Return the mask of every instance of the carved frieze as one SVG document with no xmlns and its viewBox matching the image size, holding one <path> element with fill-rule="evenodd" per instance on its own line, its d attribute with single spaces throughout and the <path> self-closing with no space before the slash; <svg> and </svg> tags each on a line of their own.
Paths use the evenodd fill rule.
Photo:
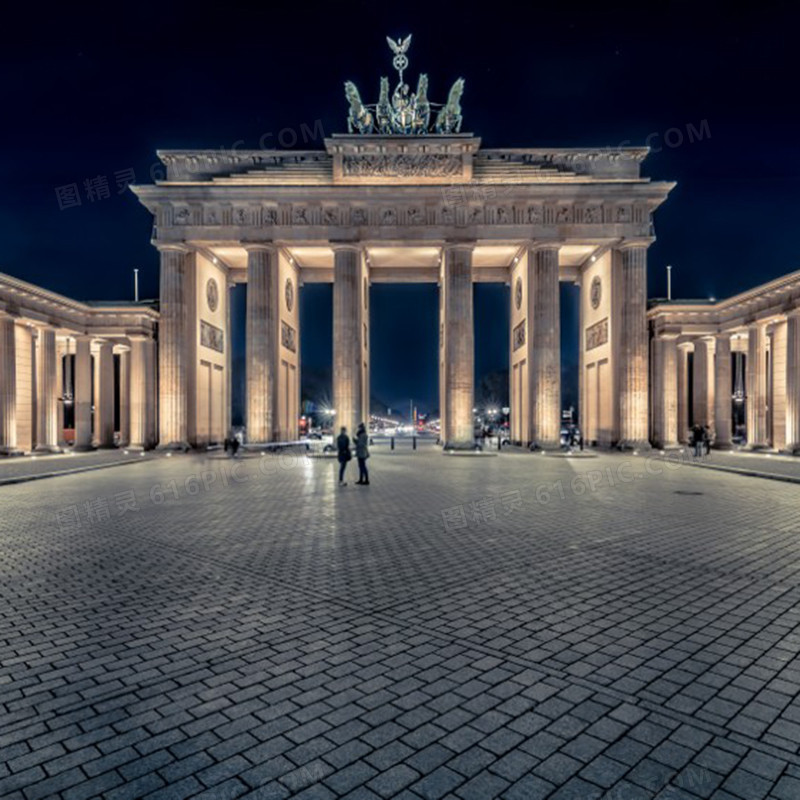
<svg viewBox="0 0 800 800">
<path fill-rule="evenodd" d="M 513 332 L 513 350 L 515 351 L 524 346 L 526 339 L 526 321 L 524 320 L 514 327 Z"/>
<path fill-rule="evenodd" d="M 442 178 L 462 175 L 463 167 L 463 158 L 459 155 L 435 154 L 421 154 L 389 153 L 391 154 L 344 155 L 342 162 L 342 173 L 345 178 L 379 177 L 384 178 L 431 177 Z"/>
<path fill-rule="evenodd" d="M 297 349 L 296 336 L 296 332 L 294 328 L 282 320 L 281 323 L 281 343 L 283 347 L 292 352 L 295 353 Z"/>
<path fill-rule="evenodd" d="M 586 329 L 586 352 L 608 343 L 608 318 L 604 318 Z"/>
<path fill-rule="evenodd" d="M 224 353 L 224 332 L 219 328 L 209 323 L 204 320 L 200 320 L 200 341 L 201 345 L 220 353 Z"/>
</svg>

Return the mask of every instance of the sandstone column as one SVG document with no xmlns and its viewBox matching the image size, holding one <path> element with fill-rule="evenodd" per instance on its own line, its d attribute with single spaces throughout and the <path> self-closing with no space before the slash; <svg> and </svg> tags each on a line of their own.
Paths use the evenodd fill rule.
<svg viewBox="0 0 800 800">
<path fill-rule="evenodd" d="M 64 352 L 63 345 L 56 344 L 56 393 L 57 399 L 56 412 L 57 444 L 60 449 L 64 447 L 64 403 L 63 399 L 64 385 Z"/>
<path fill-rule="evenodd" d="M 95 419 L 94 432 L 95 444 L 102 448 L 109 448 L 114 446 L 114 379 L 113 346 L 110 342 L 101 342 L 96 352 L 95 389 Z"/>
<path fill-rule="evenodd" d="M 76 341 L 76 349 L 74 365 L 74 402 L 75 432 L 74 449 L 78 451 L 92 449 L 92 376 L 91 339 L 87 336 L 77 336 Z"/>
<path fill-rule="evenodd" d="M 474 335 L 472 269 L 473 243 L 454 243 L 445 245 L 443 254 L 442 275 L 444 342 L 443 365 L 443 385 L 440 389 L 445 426 L 442 432 L 442 441 L 446 449 L 471 449 L 474 445 L 474 425 L 473 414 L 474 392 Z"/>
<path fill-rule="evenodd" d="M 715 448 L 720 449 L 729 449 L 732 445 L 732 385 L 731 362 L 731 339 L 729 333 L 720 333 L 716 335 L 715 353 L 714 395 L 715 409 L 714 417 L 715 425 Z"/>
<path fill-rule="evenodd" d="M 800 306 L 789 312 L 787 316 L 787 348 L 786 371 L 786 450 L 795 454 L 800 454 Z"/>
<path fill-rule="evenodd" d="M 272 244 L 246 245 L 248 256 L 248 275 L 246 321 L 246 424 L 248 441 L 254 443 L 273 441 L 276 422 L 278 367 L 277 361 L 279 328 L 278 265 L 278 248 Z"/>
<path fill-rule="evenodd" d="M 127 447 L 130 443 L 130 401 L 131 397 L 130 374 L 130 350 L 127 349 L 120 352 L 119 357 L 119 444 Z"/>
<path fill-rule="evenodd" d="M 530 296 L 529 307 L 529 317 L 531 332 L 530 382 L 532 443 L 544 449 L 560 449 L 561 412 L 560 313 L 558 244 L 532 246 L 528 255 Z"/>
<path fill-rule="evenodd" d="M 659 334 L 654 340 L 653 391 L 653 429 L 654 443 L 661 448 L 674 447 L 678 442 L 678 391 L 679 379 L 678 381 L 679 358 L 676 335 Z"/>
<path fill-rule="evenodd" d="M 188 449 L 187 431 L 188 397 L 187 393 L 188 355 L 188 311 L 190 298 L 187 297 L 187 262 L 190 252 L 184 245 L 163 245 L 159 247 L 161 258 L 160 275 L 159 370 L 159 447 L 174 449 Z"/>
<path fill-rule="evenodd" d="M 16 350 L 15 325 L 14 318 L 0 312 L 0 454 L 10 455 L 19 452 L 17 446 L 16 413 Z"/>
<path fill-rule="evenodd" d="M 714 357 L 714 338 L 709 336 L 695 340 L 693 371 L 694 387 L 693 399 L 694 417 L 694 423 L 703 426 L 707 425 L 711 431 L 714 427 L 714 380 L 715 376 Z"/>
<path fill-rule="evenodd" d="M 336 414 L 334 421 L 334 437 L 342 426 L 346 427 L 350 436 L 354 435 L 357 425 L 361 422 L 368 422 L 368 408 L 364 407 L 364 377 L 362 355 L 362 340 L 363 312 L 360 287 L 361 265 L 361 251 L 358 245 L 351 243 L 334 243 L 333 329 L 333 397 Z"/>
<path fill-rule="evenodd" d="M 620 290 L 618 295 L 620 302 L 618 317 L 619 339 L 618 357 L 619 405 L 620 422 L 619 445 L 625 448 L 648 448 L 648 364 L 649 348 L 646 316 L 647 290 L 646 256 L 648 243 L 634 241 L 621 245 L 619 270 Z"/>
<path fill-rule="evenodd" d="M 769 332 L 770 349 L 769 400 L 769 426 L 767 434 L 771 448 L 781 451 L 786 450 L 787 386 L 787 360 L 788 326 L 786 320 L 778 320 L 773 323 Z"/>
<path fill-rule="evenodd" d="M 767 446 L 766 416 L 767 388 L 766 361 L 766 338 L 765 325 L 761 323 L 752 323 L 748 327 L 747 380 L 746 390 L 747 396 L 747 443 L 749 448 L 763 448 Z"/>
<path fill-rule="evenodd" d="M 148 423 L 149 402 L 148 397 L 149 384 L 151 380 L 148 374 L 148 353 L 147 349 L 148 341 L 145 337 L 130 337 L 130 344 L 129 365 L 130 369 L 129 382 L 130 389 L 129 402 L 129 446 L 136 449 L 147 449 L 151 444 L 149 436 Z"/>
<path fill-rule="evenodd" d="M 39 329 L 37 363 L 38 373 L 37 386 L 38 392 L 37 403 L 38 415 L 36 452 L 58 452 L 58 430 L 57 421 L 58 399 L 59 394 L 57 382 L 57 359 L 55 330 L 51 328 Z"/>
<path fill-rule="evenodd" d="M 678 443 L 685 443 L 688 441 L 689 419 L 688 386 L 688 353 L 691 351 L 692 345 L 685 343 L 678 346 L 678 378 L 677 382 L 678 386 Z"/>
</svg>

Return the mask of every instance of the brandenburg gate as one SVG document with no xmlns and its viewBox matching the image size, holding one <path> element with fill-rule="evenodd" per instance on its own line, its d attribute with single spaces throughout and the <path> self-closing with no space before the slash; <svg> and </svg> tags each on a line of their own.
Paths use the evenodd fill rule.
<svg viewBox="0 0 800 800">
<path fill-rule="evenodd" d="M 229 426 L 231 398 L 230 287 L 246 282 L 246 429 L 249 442 L 287 441 L 296 438 L 300 396 L 300 327 L 297 296 L 305 283 L 333 283 L 333 400 L 338 423 L 352 430 L 369 416 L 369 286 L 375 283 L 429 282 L 439 285 L 439 347 L 442 442 L 447 448 L 473 447 L 473 282 L 500 282 L 511 286 L 510 363 L 511 439 L 547 449 L 559 445 L 561 419 L 559 281 L 580 286 L 580 404 L 585 438 L 601 445 L 644 446 L 649 437 L 647 285 L 647 248 L 654 239 L 652 216 L 674 184 L 651 181 L 640 173 L 647 148 L 548 148 L 486 149 L 474 134 L 461 132 L 463 79 L 455 82 L 444 105 L 428 101 L 428 76 L 421 75 L 414 93 L 403 80 L 410 40 L 390 42 L 400 80 L 390 97 L 388 78 L 381 79 L 378 103 L 364 104 L 354 83 L 344 84 L 349 107 L 348 132 L 325 138 L 324 149 L 300 151 L 234 150 L 168 150 L 158 154 L 166 169 L 165 180 L 133 189 L 154 217 L 153 242 L 161 255 L 158 391 L 158 436 L 161 446 L 199 446 L 223 439 Z"/>
</svg>

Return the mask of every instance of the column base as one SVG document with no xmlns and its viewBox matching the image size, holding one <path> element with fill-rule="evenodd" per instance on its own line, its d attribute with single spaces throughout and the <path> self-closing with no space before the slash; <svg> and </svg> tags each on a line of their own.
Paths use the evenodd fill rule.
<svg viewBox="0 0 800 800">
<path fill-rule="evenodd" d="M 64 452 L 60 446 L 52 445 L 37 445 L 34 450 L 35 453 L 46 454 L 54 454 Z"/>
<path fill-rule="evenodd" d="M 171 442 L 167 444 L 160 444 L 155 448 L 157 451 L 188 452 L 191 448 L 188 442 Z"/>
<path fill-rule="evenodd" d="M 554 452 L 558 452 L 562 450 L 562 446 L 560 440 L 558 442 L 552 441 L 534 442 L 530 443 L 529 448 L 530 451 Z"/>
<path fill-rule="evenodd" d="M 753 444 L 746 444 L 743 449 L 746 451 L 753 452 L 766 451 L 771 449 L 769 445 L 765 443 L 755 443 Z"/>
<path fill-rule="evenodd" d="M 653 442 L 652 445 L 653 449 L 668 451 L 682 450 L 684 446 L 680 443 L 676 441 L 672 441 L 670 442 Z"/>
<path fill-rule="evenodd" d="M 475 442 L 465 442 L 445 442 L 443 446 L 443 450 L 473 451 L 481 449 L 481 446 Z"/>
<path fill-rule="evenodd" d="M 732 442 L 713 442 L 712 449 L 723 451 L 729 451 L 734 449 L 734 446 Z"/>
<path fill-rule="evenodd" d="M 72 452 L 88 452 L 96 450 L 95 446 L 91 444 L 75 444 L 72 448 Z"/>
<path fill-rule="evenodd" d="M 779 453 L 785 455 L 800 456 L 800 443 L 795 445 L 787 445 L 787 447 L 783 449 L 779 450 Z"/>
<path fill-rule="evenodd" d="M 641 441 L 631 440 L 624 440 L 616 444 L 616 449 L 623 452 L 638 451 L 643 451 L 648 452 L 653 449 L 650 443 L 645 440 Z"/>
<path fill-rule="evenodd" d="M 0 446 L 0 456 L 15 457 L 24 455 L 24 451 L 18 448 L 14 447 Z"/>
</svg>

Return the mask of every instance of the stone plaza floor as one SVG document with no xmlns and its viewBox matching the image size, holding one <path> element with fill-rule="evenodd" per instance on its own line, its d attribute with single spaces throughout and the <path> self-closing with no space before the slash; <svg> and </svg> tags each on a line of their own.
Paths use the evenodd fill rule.
<svg viewBox="0 0 800 800">
<path fill-rule="evenodd" d="M 488 457 L 448 457 L 427 449 L 374 453 L 371 486 L 337 488 L 332 460 L 284 454 L 230 461 L 220 456 L 152 456 L 132 465 L 0 487 L 0 797 L 9 800 L 43 798 L 385 798 L 689 800 L 798 800 L 800 792 L 800 486 L 668 462 L 658 457 L 612 455 L 575 459 L 509 453 Z"/>
</svg>

